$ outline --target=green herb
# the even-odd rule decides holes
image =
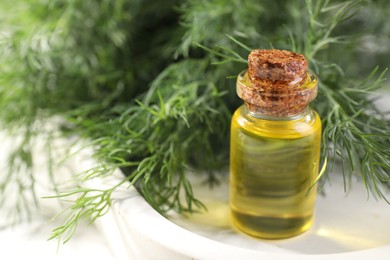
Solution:
[[[311,68],[318,74],[320,81],[320,93],[314,105],[323,118],[324,128],[322,152],[323,160],[328,160],[327,172],[323,173],[322,181],[330,177],[328,173],[336,159],[341,159],[346,183],[352,175],[361,176],[369,189],[382,198],[389,183],[390,152],[389,119],[375,107],[370,94],[385,83],[382,72],[375,65],[385,66],[390,50],[378,47],[374,50],[363,47],[380,39],[384,46],[389,46],[387,19],[390,10],[388,1],[376,1],[376,5],[368,5],[367,1],[256,1],[219,0],[211,1],[180,0],[161,1],[97,0],[74,1],[57,0],[47,1],[25,1],[14,3],[1,2],[0,7],[0,104],[2,125],[22,135],[22,141],[10,155],[10,167],[0,180],[1,202],[7,201],[11,187],[16,183],[22,194],[14,204],[18,217],[26,216],[29,209],[28,197],[34,198],[34,184],[38,173],[32,171],[32,148],[37,137],[48,139],[48,156],[51,157],[51,140],[56,139],[58,129],[64,138],[77,135],[89,141],[99,165],[80,174],[81,180],[72,191],[63,191],[55,181],[55,168],[50,164],[48,170],[56,198],[72,200],[72,204],[62,215],[65,223],[53,232],[52,237],[68,241],[82,218],[94,220],[109,210],[112,192],[123,183],[134,185],[154,208],[163,214],[172,209],[180,212],[195,211],[204,207],[192,190],[187,173],[201,174],[210,185],[218,181],[218,172],[226,172],[228,163],[228,147],[230,114],[240,103],[235,94],[235,80],[226,78],[246,68],[246,56],[251,48],[281,48],[304,53],[311,61]],[[84,182],[94,178],[103,178],[119,168],[125,173],[122,181],[105,190],[86,188]],[[59,116],[65,120],[51,131],[43,127],[54,116]]]

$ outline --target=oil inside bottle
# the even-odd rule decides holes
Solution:
[[[276,239],[294,236],[303,232],[311,226],[313,219],[313,211],[316,194],[316,187],[312,185],[318,174],[319,152],[321,133],[321,124],[317,113],[308,109],[297,118],[290,118],[273,121],[250,116],[245,105],[237,110],[232,119],[231,133],[230,190],[230,203],[232,222],[240,230],[253,236],[270,239]]]

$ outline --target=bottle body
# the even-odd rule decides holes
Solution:
[[[231,127],[230,170],[230,203],[232,222],[239,230],[256,237],[271,239],[279,239],[297,235],[307,230],[312,225],[316,191],[316,186],[314,182],[318,174],[321,134],[321,122],[316,112],[308,108],[296,115],[282,118],[274,118],[253,113],[243,104],[233,115]]]

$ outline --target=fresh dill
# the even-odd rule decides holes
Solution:
[[[389,186],[390,158],[390,120],[376,108],[370,94],[385,84],[384,71],[375,66],[385,67],[390,50],[378,47],[376,52],[363,47],[373,42],[371,28],[375,27],[377,34],[386,35],[390,30],[383,22],[388,17],[389,1],[379,1],[374,5],[362,0],[339,1],[335,0],[273,1],[202,0],[136,1],[87,0],[81,1],[52,0],[48,1],[22,1],[0,4],[0,52],[2,59],[0,66],[0,109],[7,112],[0,115],[2,126],[18,130],[23,140],[10,155],[10,170],[2,175],[0,190],[2,201],[7,200],[10,185],[18,184],[19,176],[28,180],[29,185],[18,185],[34,199],[34,182],[40,178],[32,170],[32,148],[35,138],[44,132],[48,140],[55,138],[53,132],[39,131],[54,115],[63,118],[58,125],[63,138],[77,136],[88,141],[93,149],[97,166],[79,174],[80,182],[70,191],[61,191],[55,182],[53,165],[49,165],[55,198],[71,200],[72,205],[64,211],[64,225],[54,230],[51,237],[66,242],[72,237],[80,220],[86,218],[94,220],[109,210],[113,191],[125,182],[134,185],[150,205],[163,214],[170,210],[181,212],[192,212],[204,207],[194,194],[187,173],[201,174],[211,184],[218,180],[218,171],[227,169],[230,113],[240,104],[235,94],[234,81],[226,77],[236,74],[246,67],[246,56],[251,48],[274,48],[287,49],[305,54],[320,80],[320,93],[313,105],[323,118],[322,159],[328,161],[328,167],[321,180],[326,180],[335,161],[341,159],[346,184],[353,175],[361,177],[369,190],[384,199]],[[103,190],[86,187],[85,182],[112,174],[118,168],[124,172],[123,180],[109,188]],[[14,207],[23,210],[27,204],[22,195]],[[389,46],[390,39],[382,36],[380,40]],[[369,74],[366,78],[358,77],[364,73]],[[49,158],[52,149],[48,143]]]

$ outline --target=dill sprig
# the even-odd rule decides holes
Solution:
[[[11,128],[16,135],[24,140],[9,155],[9,170],[3,173],[0,189],[3,201],[9,201],[9,187],[18,186],[22,195],[10,208],[19,211],[30,208],[26,205],[35,205],[25,198],[35,198],[34,184],[38,174],[32,171],[32,148],[36,137],[48,134],[43,130],[46,121],[53,115],[59,115],[67,119],[70,123],[82,120],[93,125],[102,121],[94,115],[99,115],[117,102],[130,100],[145,90],[151,78],[155,77],[170,58],[165,58],[158,52],[160,59],[150,64],[150,58],[157,55],[156,48],[146,49],[145,41],[150,45],[160,45],[164,38],[151,36],[140,39],[139,34],[148,28],[152,28],[160,22],[155,15],[157,8],[161,19],[166,15],[175,17],[170,4],[165,9],[151,1],[146,1],[141,9],[141,3],[130,1],[118,1],[113,4],[109,1],[69,1],[55,0],[50,2],[20,1],[16,4],[1,2],[0,52],[2,56],[0,66],[0,109],[7,112],[1,114],[2,127]],[[61,126],[65,135],[82,134],[87,131],[66,125]],[[160,31],[167,37],[172,33],[168,29],[173,25],[169,24]],[[57,190],[57,186],[53,182],[53,189]],[[54,173],[49,164],[49,172]],[[32,185],[22,185],[29,182]]]
[[[365,81],[356,83],[344,82],[336,90],[331,88],[322,82],[321,90],[327,101],[323,101],[319,111],[321,112],[324,124],[322,148],[323,150],[323,156],[330,156],[334,161],[339,158],[342,164],[342,171],[344,178],[344,184],[345,190],[349,180],[353,174],[360,174],[367,189],[372,191],[372,193],[389,202],[384,191],[387,187],[390,177],[390,159],[388,146],[390,141],[389,122],[385,117],[383,113],[377,109],[367,95],[382,83],[385,70],[378,76],[376,76],[377,69],[374,69],[372,73]]]
[[[348,40],[346,36],[331,36],[338,24],[354,17],[368,1],[347,1],[343,3],[331,4],[327,1],[317,1],[315,7],[312,1],[306,1],[310,20],[307,36],[309,40],[305,46],[305,52],[319,73],[320,83],[320,101],[315,105],[322,117],[323,127],[322,158],[332,157],[334,162],[338,157],[342,164],[342,171],[344,178],[344,185],[345,191],[352,175],[361,175],[365,185],[372,193],[389,202],[385,192],[390,179],[390,158],[387,147],[390,141],[389,120],[385,118],[384,111],[380,111],[376,108],[370,95],[384,84],[386,68],[378,75],[378,67],[374,68],[372,72],[364,79],[347,78],[341,68],[334,63],[316,57],[318,52],[329,44],[342,43],[341,39]],[[323,16],[333,16],[324,20]]]
[[[368,190],[373,194],[389,202],[386,196],[390,179],[390,161],[389,150],[390,134],[389,130],[390,120],[385,115],[386,111],[381,111],[376,108],[372,96],[375,91],[382,87],[386,80],[384,76],[387,69],[380,72],[378,67],[374,68],[367,78],[359,79],[352,77],[346,77],[344,70],[320,52],[328,52],[331,45],[345,43],[354,36],[334,36],[332,33],[341,23],[353,18],[368,1],[348,1],[332,4],[328,1],[316,1],[306,0],[308,24],[302,24],[302,20],[296,21],[296,16],[292,23],[296,26],[302,26],[297,30],[300,34],[293,34],[291,28],[286,27],[291,50],[305,53],[319,77],[319,98],[312,104],[321,116],[323,125],[322,152],[322,159],[327,162],[330,157],[333,163],[328,164],[326,171],[322,171],[323,180],[328,179],[333,167],[337,160],[341,161],[345,191],[352,176],[360,176]],[[214,55],[217,60],[216,64],[222,64],[226,62],[235,62],[246,63],[245,59],[232,49],[216,46],[213,50],[201,44],[201,48]],[[252,49],[236,39],[228,36],[238,45],[247,51]],[[283,42],[276,42],[273,44],[283,46]],[[293,7],[289,10],[294,12]]]
[[[209,171],[220,168],[219,158],[224,154],[218,154],[212,146],[212,142],[222,142],[222,138],[227,135],[229,114],[221,98],[225,94],[218,90],[205,71],[209,62],[187,59],[180,62],[170,65],[153,83],[147,93],[131,107],[119,106],[112,109],[112,113],[119,113],[119,117],[112,118],[112,114],[108,113],[101,124],[93,125],[84,120],[79,122],[81,128],[88,132],[86,136],[97,137],[93,144],[96,151],[95,156],[102,164],[88,173],[86,180],[115,169],[121,168],[125,171],[131,183],[135,184],[150,204],[163,213],[173,208],[178,211],[190,211],[194,209],[192,205],[202,205],[192,194],[191,186],[185,174],[192,166],[196,165]],[[181,202],[181,194],[184,190],[185,200]]]
[[[79,182],[72,190],[59,190],[52,175],[54,196],[49,197],[71,201],[72,205],[63,211],[64,224],[53,231],[52,237],[65,242],[71,238],[81,220],[87,217],[92,222],[110,209],[112,193],[122,184],[134,185],[149,203],[162,214],[170,210],[181,212],[192,212],[204,207],[192,190],[187,173],[200,174],[211,184],[218,180],[217,172],[228,165],[229,114],[240,104],[235,93],[234,81],[225,77],[236,74],[246,67],[246,56],[251,48],[268,48],[276,47],[304,53],[311,61],[311,68],[318,74],[320,81],[320,93],[314,105],[323,118],[324,128],[322,158],[330,162],[341,158],[346,183],[352,175],[362,176],[368,188],[383,197],[386,186],[389,182],[389,121],[373,104],[370,94],[384,83],[383,73],[376,69],[365,80],[355,76],[361,75],[363,67],[350,64],[369,60],[360,50],[363,36],[353,24],[368,20],[357,11],[362,8],[370,14],[390,9],[374,7],[361,0],[341,1],[320,0],[314,1],[248,1],[226,0],[204,1],[187,0],[153,1],[127,1],[94,0],[76,1],[53,0],[49,1],[19,1],[15,3],[0,3],[0,18],[6,26],[0,27],[0,51],[2,58],[0,65],[0,104],[2,124],[13,129],[24,129],[21,134],[24,140],[11,156],[11,162],[21,163],[12,169],[1,183],[0,190],[3,201],[8,197],[6,186],[16,182],[11,176],[22,176],[31,184],[40,178],[32,170],[32,147],[44,124],[53,116],[61,116],[66,123],[59,124],[63,138],[78,136],[87,140],[92,148],[97,165],[77,175]],[[119,168],[124,172],[123,179],[105,190],[87,186],[89,180],[109,176]],[[367,15],[380,33],[388,29],[381,22],[388,16]],[[34,186],[22,186],[25,192],[34,192]],[[347,32],[361,34],[353,38],[345,36]],[[49,174],[54,174],[53,165],[49,166]],[[43,134],[49,137],[55,135],[50,131]],[[380,1],[381,6],[388,5],[388,1]],[[373,65],[365,61],[364,68]],[[325,171],[323,181],[330,175]],[[48,154],[51,146],[48,138]]]
[[[60,195],[44,197],[48,199],[53,198],[57,199],[66,198],[68,199],[74,195],[78,196],[69,207],[64,209],[57,217],[68,212],[64,219],[66,219],[65,224],[54,229],[49,239],[58,239],[64,243],[68,242],[74,234],[81,219],[89,219],[90,224],[98,218],[106,214],[110,208],[111,204],[111,197],[114,190],[129,180],[125,179],[124,180],[110,188],[106,189],[84,188],[77,188],[70,192],[61,193]]]

